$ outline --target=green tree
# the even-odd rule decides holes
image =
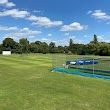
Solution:
[[[46,42],[42,42],[40,47],[42,48],[42,53],[45,54],[49,52],[48,44]]]
[[[30,43],[29,46],[29,51],[32,53],[38,53],[38,46],[34,43]]]
[[[0,44],[0,55],[2,52],[3,46],[4,45]]]
[[[27,38],[23,38],[19,40],[19,44],[21,44],[23,54],[24,53],[28,53],[29,51],[28,52],[29,48],[29,40],[28,42]]]
[[[69,52],[69,47],[68,46],[64,46],[64,52],[67,53]]]
[[[94,34],[94,43],[97,44],[98,42],[97,35]]]
[[[79,55],[84,54],[85,54],[85,50],[82,49],[84,49],[84,45],[82,44],[75,44],[74,49],[75,47],[74,52],[75,53]]]
[[[110,44],[103,42],[101,42],[99,46],[99,55],[103,56],[107,56],[110,55]]]
[[[58,51],[56,52],[60,53],[64,53],[65,51],[64,52],[64,47],[62,46],[58,46],[57,50],[58,48]]]
[[[73,54],[73,41],[74,40],[70,39],[69,46],[69,52],[70,50]]]
[[[16,42],[12,50],[12,53],[15,53],[22,54],[22,48],[21,44],[20,44],[17,42]]]
[[[12,50],[14,47],[16,43],[12,38],[5,38],[3,41],[3,50]]]
[[[35,41],[37,53],[41,53],[42,50],[41,45],[42,42],[40,41]]]
[[[97,45],[93,43],[90,43],[86,45],[86,50],[87,54],[91,54],[98,55],[99,51],[99,44],[97,44]]]
[[[51,42],[49,45],[49,53],[55,53],[56,51],[54,50],[56,50],[55,46],[56,47],[54,42]]]
[[[39,45],[43,42],[39,41],[35,41],[36,46],[37,45]]]
[[[91,43],[98,44],[98,39],[96,34],[94,34],[94,38],[93,41],[89,42]]]

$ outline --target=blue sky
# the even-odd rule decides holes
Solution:
[[[48,43],[53,42],[55,42],[57,46],[58,45],[68,45],[69,43],[69,39],[72,38],[74,43],[81,43],[86,44],[90,42],[93,38],[94,33],[98,36],[98,40],[101,41],[110,42],[110,10],[109,6],[110,2],[109,0],[104,1],[100,0],[71,0],[0,0],[0,43],[7,37],[12,37],[15,41],[19,41],[20,38],[28,38],[29,42],[33,42],[37,40],[43,41]]]

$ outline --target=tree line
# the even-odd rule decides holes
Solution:
[[[3,50],[4,51],[8,50],[12,52],[13,53],[21,54],[23,53],[27,54],[25,53],[44,53],[42,54],[50,53],[66,53],[70,54],[87,55],[91,54],[94,55],[98,55],[103,56],[101,55],[108,56],[110,55],[110,43],[102,42],[98,42],[97,35],[94,34],[94,36],[93,41],[89,41],[91,42],[87,44],[78,44],[74,43],[72,39],[70,39],[69,46],[55,46],[57,45],[53,42],[50,42],[50,44],[48,44],[45,42],[38,41],[32,42],[30,43],[27,38],[23,38],[19,40],[19,42],[14,41],[12,38],[5,38],[2,43],[1,45],[0,43],[0,52],[1,54]]]

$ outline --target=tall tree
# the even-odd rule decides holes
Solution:
[[[46,42],[42,42],[41,45],[43,55],[44,54],[48,53],[49,47],[48,49],[48,44]]]
[[[29,40],[28,42],[27,38],[23,38],[19,40],[20,45],[21,43],[22,49],[23,54],[24,53],[28,53],[29,45]]]
[[[42,42],[40,41],[35,41],[37,53],[41,53],[41,49],[42,51],[41,46]]]
[[[97,35],[94,34],[94,42],[95,44],[98,43]]]
[[[49,52],[51,53],[55,53],[55,47],[56,47],[54,42],[51,42],[49,45]]]
[[[70,39],[69,46],[70,48],[73,44],[73,40],[71,39]]]
[[[22,52],[22,48],[21,44],[20,44],[17,42],[16,41],[13,47],[12,52],[12,53],[16,53],[21,54]]]
[[[70,39],[69,46],[69,51],[71,51],[72,53],[73,49],[73,41],[74,40]]]
[[[3,41],[3,50],[12,50],[14,47],[16,42],[11,38],[5,38]]]
[[[38,53],[38,46],[34,43],[33,42],[29,44],[29,51],[32,53]]]
[[[93,41],[89,42],[91,43],[98,44],[98,39],[96,34],[94,34],[94,38]]]

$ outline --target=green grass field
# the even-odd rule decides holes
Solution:
[[[80,76],[61,73],[55,73],[51,72],[51,66],[52,68],[51,59],[51,55],[36,54],[32,54],[28,55],[18,55],[4,56],[0,55],[0,110],[110,110],[110,81]]]

